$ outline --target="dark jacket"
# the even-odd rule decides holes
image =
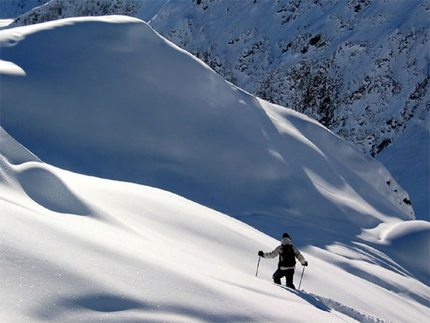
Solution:
[[[274,258],[279,255],[281,250],[282,246],[287,245],[292,245],[294,252],[295,256],[302,265],[305,265],[306,261],[302,254],[300,252],[292,243],[290,238],[282,238],[281,243],[282,244],[275,248],[272,252],[264,253],[264,257],[267,258]],[[284,270],[290,269],[294,269],[295,267],[296,266],[290,267],[286,267],[280,266],[279,269]]]

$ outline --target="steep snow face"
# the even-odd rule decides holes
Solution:
[[[304,113],[321,122],[343,138],[357,146],[365,153],[379,158],[381,152],[391,147],[381,160],[400,183],[407,188],[419,218],[429,220],[430,203],[426,202],[430,193],[429,185],[410,185],[410,177],[419,182],[423,174],[429,174],[429,155],[420,152],[430,145],[428,132],[412,136],[405,147],[405,138],[398,144],[398,139],[407,128],[414,129],[416,124],[428,123],[430,117],[429,80],[429,23],[427,19],[430,9],[428,1],[273,1],[269,0],[249,1],[228,1],[210,0],[188,1],[154,1],[132,0],[100,1],[78,0],[74,1],[51,0],[48,4],[20,16],[13,25],[32,24],[72,16],[94,16],[110,14],[121,14],[135,16],[147,21],[152,18],[151,25],[170,40],[200,58],[229,81],[262,98]],[[403,172],[398,168],[397,156],[385,156],[408,150],[424,158]],[[413,138],[421,137],[421,141],[416,142]],[[16,3],[8,3],[12,8]]]
[[[118,14],[132,16],[145,20],[151,19],[150,25],[168,39],[200,58],[229,81],[262,98],[304,113],[319,121],[347,140],[355,144],[366,153],[375,156],[393,143],[399,134],[405,130],[411,119],[423,119],[430,108],[429,79],[429,22],[430,4],[426,1],[363,1],[359,0],[314,2],[276,1],[267,0],[247,1],[202,0],[196,1],[153,1],[131,0],[103,1],[78,0],[73,2],[62,0],[52,0],[45,5],[34,9],[16,19],[14,25],[25,25],[74,16],[93,16]],[[12,8],[18,5],[8,4]]]
[[[430,116],[428,112],[423,120],[415,118],[408,127],[396,140],[396,142],[381,153],[377,158],[385,165],[389,165],[389,171],[393,176],[410,195],[417,218],[429,221],[430,217],[429,182],[430,184],[430,146],[429,142],[430,124]]]
[[[164,6],[150,24],[164,36],[202,59],[232,82],[262,98],[307,114],[332,129],[346,139],[353,142],[368,154],[376,155],[393,142],[395,137],[406,128],[409,120],[415,117],[420,118],[420,110],[429,109],[428,74],[429,16],[430,6],[427,1],[315,1],[233,1],[204,0],[184,2],[171,1]]]
[[[428,131],[410,137],[405,146],[405,137],[400,140],[401,135],[408,128],[413,132],[417,125],[428,123],[430,116],[429,67],[429,23],[430,5],[428,1],[273,1],[269,0],[247,1],[202,0],[185,2],[173,1],[164,6],[150,24],[165,37],[203,60],[216,71],[238,86],[262,98],[304,113],[319,121],[346,140],[354,144],[367,154],[377,156],[388,147],[392,147],[381,160],[388,169],[396,174],[396,179],[407,187],[420,218],[429,220],[430,206],[427,199],[430,194],[429,185],[409,185],[410,178],[419,182],[423,174],[429,174],[429,155],[420,152],[430,145]],[[405,148],[415,156],[419,155],[422,159],[403,172],[399,170],[397,162],[392,163]]]
[[[328,216],[336,218],[340,223],[351,223],[351,232],[338,232],[348,237],[360,234],[362,228],[372,228],[380,223],[414,218],[414,214],[407,195],[380,163],[366,156],[311,119],[291,110],[257,99],[232,85],[191,55],[162,38],[145,23],[136,18],[114,17],[70,19],[0,31],[2,60],[16,66],[15,70],[3,72],[1,92],[2,122],[4,129],[45,161],[72,170],[98,176],[150,185],[168,190],[240,218],[249,223],[262,218],[268,219],[264,231],[277,236],[283,229],[268,220],[299,228],[310,220],[318,234],[335,230],[326,220]],[[24,73],[17,73],[19,67]]]

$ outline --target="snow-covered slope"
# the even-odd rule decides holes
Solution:
[[[296,112],[255,98],[228,83],[202,63],[157,35],[148,25],[137,19],[114,17],[70,19],[1,31],[1,125],[6,131],[0,130],[0,263],[1,277],[0,320],[7,322],[84,321],[131,322],[160,321],[183,322],[339,322],[425,321],[429,314],[429,222],[415,221],[405,193],[383,166],[340,139],[316,122]],[[258,249],[271,250],[278,242],[259,231],[277,238],[283,231],[289,231],[309,262],[302,285],[309,293],[287,291],[271,284],[271,274],[276,267],[276,261],[261,259],[258,280],[255,276]],[[253,227],[209,208],[228,211]],[[80,175],[54,167],[50,163],[93,176]],[[95,175],[135,182],[139,184],[99,179]],[[29,148],[37,157],[18,144],[10,135]],[[302,271],[299,267],[295,276],[297,285]]]
[[[371,228],[382,222],[414,218],[408,197],[382,165],[343,141],[316,122],[296,112],[258,99],[229,84],[197,59],[166,41],[140,20],[117,16],[94,19],[70,19],[1,31],[2,66],[19,68],[19,74],[7,73],[2,76],[2,124],[5,130],[45,161],[77,172],[149,185],[165,189],[252,223],[254,217],[266,217],[268,222],[264,231],[276,235],[282,233],[268,221],[273,217],[297,226],[311,218],[319,230],[334,230],[326,221],[326,217],[337,218],[340,223],[353,223],[355,230],[341,234],[359,234],[362,228]],[[345,193],[354,197],[353,203],[346,198]]]
[[[203,60],[224,77],[240,87],[263,98],[304,113],[320,121],[343,138],[353,143],[367,154],[376,156],[410,194],[418,218],[428,220],[430,212],[429,166],[429,120],[430,116],[429,67],[429,1],[363,1],[359,0],[339,1],[232,1],[214,0],[182,1],[108,0],[101,1],[79,0],[74,1],[52,0],[45,5],[18,17],[14,25],[31,24],[65,17],[114,14],[132,15],[147,21],[152,18],[151,25],[163,35]],[[399,169],[399,153],[407,159],[412,155],[417,161]],[[7,11],[16,11],[17,1],[12,1],[3,5]]]
[[[14,25],[26,25],[39,23],[68,17],[91,16],[118,15],[125,15],[139,18],[147,21],[154,17],[167,0],[100,0],[96,1],[92,0],[32,0],[13,0],[11,1],[2,1],[0,18],[15,18]]]
[[[301,249],[310,264],[304,275],[301,285],[308,293],[285,290],[273,285],[269,280],[277,262],[264,259],[260,262],[257,279],[257,249],[270,250],[277,245],[277,241],[238,221],[178,196],[155,188],[74,174],[43,163],[0,128],[0,238],[0,288],[0,321],[5,323],[26,322],[199,322],[423,322],[429,317],[429,288],[392,260],[397,253],[405,263],[413,262],[414,266],[423,267],[422,260],[428,257],[429,223],[422,221],[412,221],[386,226],[368,234],[374,238],[381,236],[387,252],[382,253],[365,244],[334,244],[323,248],[307,245]],[[301,268],[297,268],[295,280],[298,287]],[[328,219],[335,226],[339,226],[335,219]],[[300,242],[300,235],[293,238]]]
[[[417,182],[422,178],[429,183],[429,154],[420,154],[423,149],[428,151],[429,144],[430,94],[429,87],[430,5],[428,1],[238,1],[202,0],[198,1],[172,1],[165,5],[150,23],[162,35],[203,60],[227,79],[242,88],[260,97],[304,113],[321,122],[343,138],[353,143],[368,155],[376,156],[386,149],[390,148],[381,160],[388,169],[396,174],[396,179],[407,187],[419,217],[428,220],[430,214],[429,185],[409,185],[410,176]],[[420,159],[402,171],[397,166],[397,153],[405,149]],[[404,131],[413,132],[416,128],[421,134],[402,136]]]
[[[424,109],[430,109],[429,76],[429,20],[430,6],[428,1],[276,1],[264,0],[252,2],[244,1],[203,0],[199,1],[169,1],[150,22],[151,26],[164,36],[202,59],[238,86],[268,100],[308,114],[362,148],[367,153],[375,155],[391,144],[396,136],[404,131],[410,119],[425,117],[420,115]]]

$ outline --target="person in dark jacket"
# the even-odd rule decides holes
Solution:
[[[308,266],[308,263],[298,249],[294,246],[292,244],[291,238],[287,232],[282,235],[281,245],[275,248],[272,252],[265,253],[259,250],[258,255],[264,258],[274,258],[279,255],[278,268],[272,276],[274,283],[281,284],[281,278],[286,277],[286,286],[290,288],[295,289],[293,282],[293,278],[294,274],[296,259],[304,266]]]

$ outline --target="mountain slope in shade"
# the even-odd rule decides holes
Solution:
[[[362,228],[371,228],[382,222],[413,218],[413,211],[406,194],[381,164],[363,154],[334,135],[316,122],[298,113],[260,100],[231,85],[197,59],[166,41],[139,19],[115,17],[70,19],[1,31],[2,53],[2,66],[14,65],[21,73],[6,72],[2,77],[2,124],[6,131],[47,162],[72,170],[96,176],[128,181],[159,187],[182,195],[200,203],[248,221],[260,216],[299,224],[311,218],[319,230],[333,230],[325,222],[327,215],[356,225],[355,234]],[[275,230],[267,228],[266,232],[280,234]]]
[[[430,28],[429,19],[430,7],[428,1],[275,1],[268,0],[245,1],[204,0],[200,1],[169,1],[150,22],[151,26],[166,38],[200,58],[224,77],[240,87],[262,98],[306,114],[319,121],[347,141],[352,143],[368,155],[376,156],[410,194],[418,218],[429,221],[430,205],[427,199],[430,195],[429,180],[430,163],[428,151],[430,144],[429,121],[430,117],[429,64]],[[406,149],[416,161],[406,167],[398,168],[399,153],[403,155]],[[383,156],[378,156],[386,150]]]
[[[134,16],[149,22],[162,35],[201,59],[225,78],[242,88],[262,98],[306,114],[321,122],[331,130],[369,155],[377,157],[411,196],[417,218],[429,221],[430,212],[429,191],[429,138],[430,103],[428,54],[430,27],[428,16],[430,9],[428,1],[419,0],[407,1],[283,1],[262,0],[256,1],[226,1],[220,0],[183,1],[107,0],[103,1],[79,0],[52,0],[46,4],[17,17],[13,26],[32,24],[68,17],[119,14]],[[417,160],[407,167],[399,167],[399,153],[407,158],[406,151]],[[6,11],[23,11],[19,0],[2,4]]]

